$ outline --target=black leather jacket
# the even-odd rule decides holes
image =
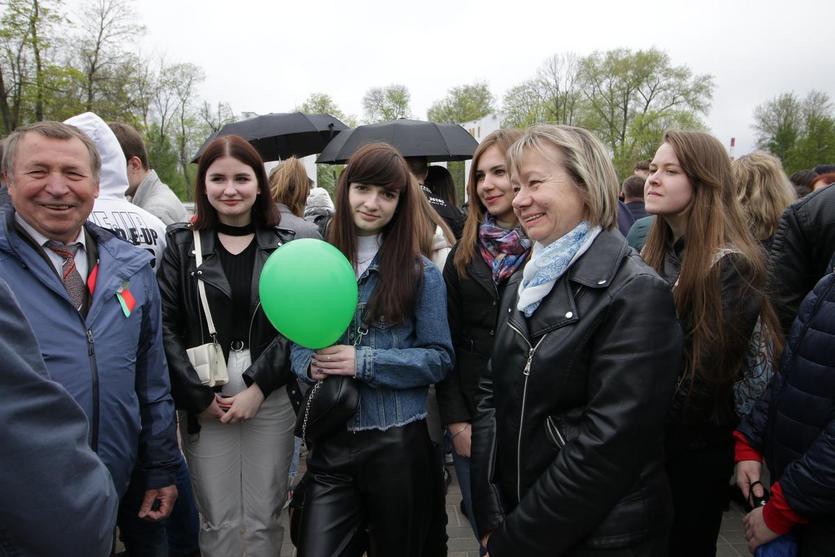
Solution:
[[[201,238],[203,262],[198,270],[196,266],[192,228],[187,222],[170,225],[167,231],[167,244],[158,274],[162,305],[164,345],[171,379],[172,394],[177,408],[189,412],[189,431],[193,432],[199,429],[194,418],[209,406],[219,386],[214,389],[202,384],[187,355],[186,349],[210,341],[208,330],[200,303],[197,285],[197,273],[205,281],[207,298],[217,330],[218,340],[227,359],[232,335],[223,317],[231,296],[230,288],[215,247],[217,238],[214,231],[207,230],[201,231]],[[266,397],[275,389],[287,385],[291,400],[298,402],[300,394],[289,364],[289,342],[273,328],[260,306],[258,291],[260,272],[265,262],[277,247],[294,238],[296,232],[283,228],[256,229],[255,240],[257,244],[250,302],[251,320],[247,335],[252,364],[244,373],[243,378],[247,386],[256,383]]]
[[[632,546],[653,535],[665,533],[672,518],[670,493],[663,467],[663,424],[682,363],[682,336],[669,286],[630,249],[618,231],[603,230],[583,256],[559,280],[530,319],[516,309],[519,273],[514,274],[503,297],[496,340],[488,372],[483,376],[473,434],[472,480],[474,505],[480,534],[492,532],[488,545],[491,557],[570,555],[580,547],[609,548]]]

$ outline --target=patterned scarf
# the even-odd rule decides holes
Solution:
[[[492,272],[493,281],[497,285],[512,275],[517,269],[523,265],[531,246],[531,242],[520,228],[507,229],[497,226],[495,218],[485,211],[483,223],[479,226],[479,247],[482,257]]]
[[[567,270],[590,246],[602,229],[598,226],[591,229],[587,221],[582,221],[573,229],[560,238],[545,246],[538,243],[534,245],[532,258],[524,268],[522,281],[519,286],[518,295],[517,309],[524,312],[525,316],[529,318],[539,306],[541,302],[551,291],[556,282]]]

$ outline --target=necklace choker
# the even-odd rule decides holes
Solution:
[[[231,236],[244,236],[255,233],[254,223],[250,222],[249,224],[242,226],[233,226],[218,222],[216,229],[217,233],[220,233]]]

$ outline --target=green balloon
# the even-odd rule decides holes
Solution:
[[[299,239],[280,246],[266,261],[259,278],[259,294],[263,310],[274,327],[290,340],[302,346],[313,349],[323,348],[331,345],[341,337],[352,320],[357,306],[358,296],[356,277],[352,265],[338,249],[324,241],[313,239]]]

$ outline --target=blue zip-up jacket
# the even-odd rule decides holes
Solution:
[[[95,242],[98,258],[98,277],[86,319],[73,307],[63,284],[53,266],[17,233],[12,205],[0,206],[0,275],[11,287],[38,340],[42,356],[52,379],[64,386],[84,411],[90,423],[90,445],[109,469],[117,492],[121,496],[126,490],[134,464],[146,479],[146,489],[173,485],[178,463],[174,407],[162,342],[159,292],[148,253],[117,238],[111,233],[88,222],[84,225],[89,238]],[[128,316],[116,295],[126,289],[135,300],[135,306]]]
[[[370,322],[367,335],[363,335],[356,350],[356,372],[360,397],[357,411],[348,425],[348,430],[386,429],[407,424],[425,418],[428,385],[442,381],[452,367],[454,354],[446,314],[446,288],[440,272],[428,259],[422,257],[423,275],[416,297],[413,315],[400,324],[393,324],[379,320]],[[375,288],[379,275],[379,264],[376,255],[370,266],[358,279],[358,306],[350,327],[336,344],[353,345],[356,340],[357,329],[361,328],[366,306]],[[308,373],[313,351],[294,344],[291,349],[292,369],[299,377],[310,383]]]
[[[110,554],[118,504],[116,492],[106,468],[87,446],[88,427],[85,416],[63,387],[49,379],[36,339],[6,283],[0,278],[0,361],[2,365],[0,376],[0,438],[4,444],[0,456],[0,491],[4,496],[0,509],[0,557],[36,557],[52,555],[84,555],[88,557],[102,557]]]

